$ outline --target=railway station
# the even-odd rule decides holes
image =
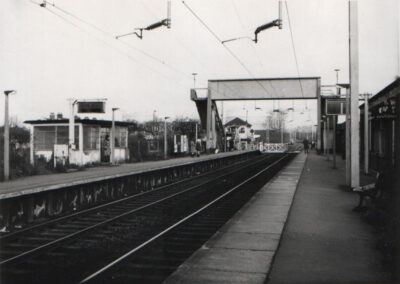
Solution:
[[[11,0],[6,0],[5,12],[0,11],[0,20],[8,28],[1,39],[0,57],[9,57],[7,70],[0,67],[4,97],[0,107],[5,110],[1,124],[0,185],[0,283],[371,283],[399,283],[400,278],[400,3],[395,0],[377,1],[340,0],[335,3],[314,0],[294,1],[255,1],[253,6],[238,0],[204,1],[151,1],[82,3],[78,1],[50,0],[27,1],[16,4]],[[377,27],[370,20],[371,15],[383,21]]]

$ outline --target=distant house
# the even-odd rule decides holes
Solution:
[[[241,150],[247,149],[252,141],[254,141],[254,132],[251,128],[252,125],[245,121],[239,118],[235,118],[224,125],[227,138],[227,145],[229,149],[233,148]]]
[[[31,164],[34,164],[36,159],[41,157],[48,161],[53,160],[59,160],[64,164],[67,160],[70,164],[81,165],[92,164],[104,162],[109,164],[111,151],[110,148],[110,137],[112,122],[106,120],[86,119],[75,118],[75,149],[70,149],[69,144],[69,119],[58,116],[57,118],[53,117],[43,120],[30,120],[23,122],[31,125],[31,151],[30,155]],[[122,162],[129,160],[128,139],[128,127],[133,123],[116,121],[115,124],[115,161]]]

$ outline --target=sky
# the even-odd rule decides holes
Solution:
[[[133,119],[141,121],[152,119],[155,110],[158,116],[199,118],[194,102],[190,101],[190,90],[194,85],[192,73],[196,73],[196,87],[207,87],[207,80],[214,79],[314,76],[321,77],[321,84],[333,84],[337,81],[334,69],[339,68],[339,81],[348,83],[348,0],[293,0],[283,1],[283,29],[272,28],[259,34],[258,44],[246,39],[225,43],[235,55],[236,59],[218,41],[242,36],[253,37],[255,28],[278,17],[278,0],[184,0],[172,0],[171,29],[163,27],[150,31],[144,31],[142,40],[133,35],[115,39],[117,35],[128,33],[166,18],[167,0],[49,0],[46,8],[39,7],[40,0],[2,0],[0,12],[0,90],[17,89],[17,94],[10,96],[10,115],[20,121],[45,118],[52,112],[61,112],[68,117],[68,99],[106,98],[107,112],[97,118],[111,119],[111,108],[119,107],[115,119]],[[399,28],[400,0],[361,0],[358,5],[359,23],[359,44],[360,92],[376,93],[400,75],[399,58]],[[237,116],[245,118],[256,127],[261,127],[266,115],[278,102],[266,101],[248,101],[244,102],[225,102],[223,109],[224,122]],[[296,112],[294,121],[315,124],[315,102],[287,101],[279,103],[281,108],[287,108],[294,104]],[[0,124],[4,123],[4,95],[0,100]],[[211,32],[193,15],[189,8],[208,26]],[[218,103],[220,113],[222,105]],[[297,69],[294,53],[297,58]]]

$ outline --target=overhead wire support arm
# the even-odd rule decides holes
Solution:
[[[143,28],[136,28],[138,29],[134,29],[139,31],[139,34],[137,31],[129,33],[116,36],[115,38],[118,39],[122,37],[123,37],[135,34],[135,35],[141,39],[142,39],[143,35],[142,36]]]
[[[258,35],[260,32],[273,27],[277,27],[280,29],[282,29],[282,4],[280,0],[279,2],[278,19],[274,20],[270,22],[260,26],[256,28],[255,32],[255,37],[253,41],[256,43],[258,42]]]
[[[167,18],[160,21],[152,24],[144,28],[135,28],[140,32],[133,32],[116,36],[116,39],[118,39],[121,37],[122,37],[135,34],[138,38],[142,39],[143,37],[143,30],[147,30],[147,31],[155,29],[160,27],[165,26],[169,29],[171,28],[171,3],[172,2],[168,1],[167,8]]]
[[[257,37],[260,32],[273,27],[281,27],[281,20],[279,19],[273,21],[258,27],[255,31],[255,37],[254,42],[257,43],[258,41],[258,37]]]

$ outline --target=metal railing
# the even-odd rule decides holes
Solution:
[[[288,144],[286,143],[264,143],[264,150],[265,152],[269,152],[278,153],[287,152],[288,148]]]

